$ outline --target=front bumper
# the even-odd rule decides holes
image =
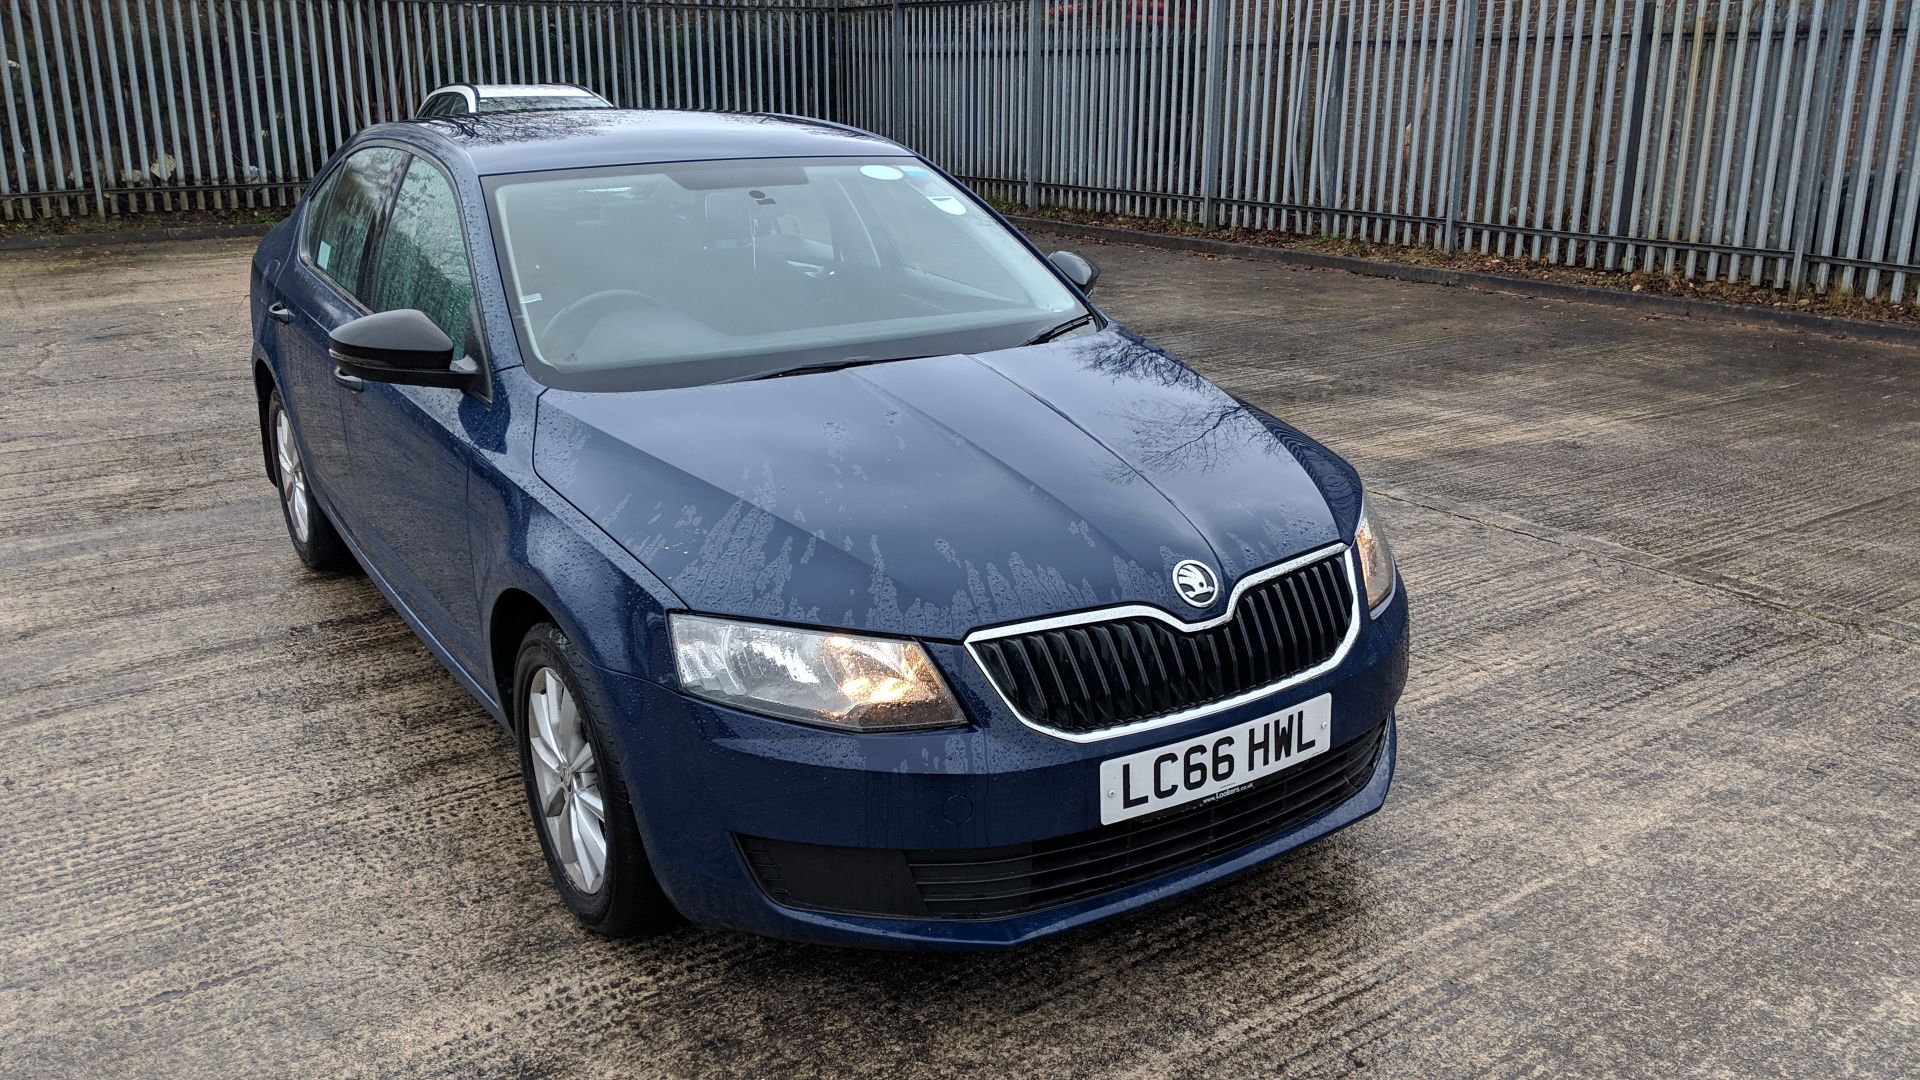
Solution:
[[[1343,663],[1313,680],[1259,700],[1168,728],[1092,743],[1071,743],[1028,728],[1007,712],[970,658],[956,646],[929,646],[977,724],[947,731],[855,736],[766,719],[687,698],[644,679],[600,673],[621,716],[630,790],[650,859],[665,891],[682,913],[699,923],[810,942],[892,948],[1006,948],[1095,922],[1236,874],[1337,830],[1381,808],[1391,781],[1398,746],[1393,710],[1404,682],[1407,662],[1406,605],[1399,595],[1365,629]],[[1116,875],[1114,888],[1056,890],[1052,901],[995,918],[990,906],[950,918],[950,908],[916,906],[912,881],[887,870],[870,880],[877,899],[864,910],[944,913],[885,917],[813,909],[767,874],[770,849],[790,860],[824,852],[854,857],[824,872],[861,874],[910,853],[1018,851],[1106,835],[1121,827],[1099,824],[1098,768],[1107,758],[1196,736],[1265,715],[1322,694],[1333,695],[1332,748],[1323,758],[1343,760],[1351,779],[1318,788],[1322,796],[1269,819],[1270,828],[1243,833],[1245,844],[1214,843],[1152,876]],[[1312,760],[1249,785],[1248,792],[1286,782]],[[1180,812],[1176,808],[1136,820],[1148,823]]]

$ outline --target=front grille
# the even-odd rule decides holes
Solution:
[[[1033,912],[1141,884],[1276,837],[1322,815],[1359,793],[1370,777],[1382,751],[1386,728],[1384,720],[1369,732],[1304,763],[1216,798],[1071,835],[1025,844],[983,849],[907,850],[831,847],[740,837],[741,846],[758,881],[773,899],[789,906],[839,913],[934,919],[1003,918]]]
[[[981,640],[971,645],[990,679],[1028,721],[1069,734],[1093,732],[1183,712],[1281,682],[1331,659],[1348,632],[1352,614],[1352,591],[1342,556],[1337,553],[1246,590],[1227,621],[1203,631],[1185,632],[1153,617],[1127,617]]]

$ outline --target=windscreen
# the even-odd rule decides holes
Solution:
[[[724,161],[509,176],[489,183],[506,281],[529,370],[544,383],[571,389],[647,389],[746,378],[798,367],[1011,348],[1086,312],[1074,293],[1028,248],[966,194],[913,158]]]

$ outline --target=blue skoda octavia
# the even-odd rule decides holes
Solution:
[[[1003,948],[1097,921],[1238,873],[1350,824],[1383,805],[1395,760],[1394,711],[1407,668],[1407,608],[1390,551],[1351,467],[1311,438],[1225,392],[1091,305],[1094,266],[1070,252],[1045,257],[963,186],[905,148],[865,132],[789,117],[593,110],[441,117],[370,127],[331,158],[297,212],[262,241],[252,269],[253,368],[266,461],[298,557],[316,571],[362,567],[420,638],[517,740],[531,815],[559,894],[586,928],[617,937],[685,918],[795,939],[872,946]]]

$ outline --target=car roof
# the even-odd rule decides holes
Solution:
[[[468,159],[478,175],[636,164],[777,157],[896,156],[911,153],[898,144],[868,132],[819,120],[783,115],[664,110],[597,109],[489,113],[417,119],[368,129],[374,135],[383,127],[401,127],[413,136],[428,135],[448,152]]]
[[[494,99],[535,96],[546,97],[602,97],[592,91],[574,84],[543,83],[537,84],[501,84],[449,83],[437,87],[426,96],[431,97],[441,93],[466,90],[483,99]]]
[[[529,96],[560,97],[578,96],[599,97],[585,88],[570,84],[469,84],[478,97],[485,99]]]

